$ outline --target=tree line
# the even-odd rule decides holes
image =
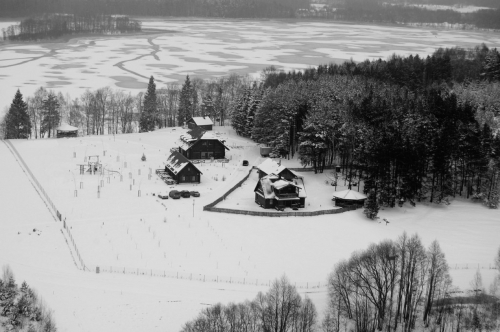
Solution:
[[[272,147],[274,155],[289,158],[297,154],[303,165],[310,165],[319,173],[327,166],[338,165],[342,167],[341,175],[351,188],[363,180],[365,192],[368,196],[366,213],[371,218],[376,218],[378,207],[401,205],[407,202],[413,205],[422,201],[447,203],[451,197],[461,196],[481,201],[490,207],[498,208],[500,175],[500,117],[500,85],[498,79],[499,58],[496,49],[490,50],[484,47],[464,53],[479,54],[476,58],[464,60],[449,55],[463,53],[458,51],[440,50],[426,59],[411,56],[404,58],[394,56],[387,60],[366,61],[362,63],[347,62],[341,65],[320,66],[301,73],[278,73],[274,70],[267,70],[263,86],[249,88],[241,93],[231,110],[233,127],[239,135],[249,137],[259,143]],[[469,80],[469,75],[480,79],[476,81]]]
[[[308,10],[300,10],[296,12],[299,17],[315,17],[330,20],[380,23],[401,24],[445,24],[448,26],[452,24],[458,25],[463,28],[500,29],[500,10],[497,3],[490,9],[483,9],[472,12],[464,13],[450,9],[440,9],[434,10],[422,7],[398,3],[394,3],[378,1],[356,0],[346,0],[344,3],[327,6],[319,14]]]
[[[497,299],[500,294],[500,274],[496,276],[488,292],[483,286],[481,274],[478,270],[470,282],[470,287],[464,292],[453,286],[446,257],[437,241],[433,241],[428,248],[424,247],[418,235],[409,236],[405,232],[396,240],[386,240],[353,253],[351,257],[336,264],[328,277],[328,302],[322,320],[318,321],[318,315],[314,303],[306,297],[304,301],[291,282],[285,277],[275,281],[266,294],[259,292],[254,300],[241,303],[217,304],[202,310],[196,318],[186,323],[180,331],[185,332],[316,332],[349,332],[402,331],[407,332],[415,330],[432,331],[492,331],[500,326],[500,304]],[[500,250],[494,261],[500,271]]]
[[[307,8],[310,0],[254,0],[250,1],[242,0],[162,0],[155,1],[135,0],[9,0],[2,0],[0,4],[0,16],[7,17],[20,17],[45,13],[66,13],[82,15],[102,15],[117,15],[168,16],[188,17],[186,16],[211,17],[274,18],[281,17],[285,18],[294,17],[297,8]]]
[[[103,34],[118,33],[137,32],[141,31],[141,22],[131,19],[125,16],[116,16],[96,14],[87,15],[61,14],[45,14],[24,19],[17,25],[12,25],[2,31],[4,40],[16,41],[49,39],[57,38],[66,35],[82,33],[93,33]]]
[[[147,91],[134,94],[105,87],[94,90],[86,90],[80,97],[74,98],[68,95],[41,87],[32,95],[25,97],[18,90],[0,125],[0,135],[7,139],[30,138],[35,139],[55,136],[56,129],[62,121],[78,128],[80,135],[95,135],[128,133],[153,130],[157,128],[181,126],[192,116],[209,116],[216,124],[223,125],[227,119],[230,106],[240,91],[250,84],[247,76],[231,75],[213,80],[192,79],[188,76],[183,84],[172,83],[158,88],[151,77]]]
[[[35,332],[39,331],[50,332],[56,332],[57,330],[51,313],[33,288],[32,290],[24,280],[20,288],[17,284],[12,271],[8,266],[4,266],[2,278],[0,278],[0,326],[7,331],[20,331]]]

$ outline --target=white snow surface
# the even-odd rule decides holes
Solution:
[[[37,290],[51,308],[60,331],[178,331],[184,322],[195,317],[201,309],[211,304],[253,299],[259,291],[266,291],[268,286],[260,286],[284,274],[314,301],[321,316],[326,306],[327,294],[324,285],[328,274],[336,263],[372,243],[387,239],[395,239],[405,231],[411,234],[418,233],[426,247],[437,238],[450,264],[455,285],[467,290],[475,272],[479,266],[486,289],[497,271],[489,269],[500,244],[500,212],[458,198],[449,205],[420,204],[380,210],[379,216],[390,221],[389,225],[366,219],[361,210],[339,214],[313,217],[271,218],[204,212],[202,207],[216,199],[248,174],[249,168],[241,165],[243,159],[256,166],[263,160],[255,143],[235,135],[232,129],[217,126],[213,128],[232,148],[228,153],[229,164],[212,163],[200,164],[202,184],[167,186],[153,173],[165,161],[183,129],[171,128],[148,133],[74,138],[12,141],[19,152],[66,220],[83,259],[91,271],[83,272],[77,268],[69,251],[68,239],[60,221],[56,221],[5,144],[0,142],[1,169],[0,176],[0,265],[10,264],[19,283],[25,280]],[[96,266],[175,272],[185,275],[217,277],[221,280],[245,280],[245,283],[211,282],[118,273],[94,273]],[[335,188],[325,184],[326,175],[300,171],[308,192],[307,202],[333,205],[330,198]],[[79,174],[78,164],[84,164],[84,156],[99,155],[106,171],[104,175]],[[165,193],[174,188],[200,191],[200,198],[158,200],[152,193]],[[256,182],[254,171],[248,180],[222,203],[236,206],[239,192],[248,192],[252,198]],[[283,166],[294,167],[297,160],[282,160]],[[96,188],[102,184],[99,199]],[[258,279],[258,286],[247,284]],[[148,161],[140,161],[143,152]]]

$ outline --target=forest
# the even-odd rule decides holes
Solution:
[[[130,19],[125,16],[115,16],[91,14],[93,15],[46,14],[44,15],[31,17],[23,20],[17,25],[12,25],[3,30],[3,39],[12,41],[19,40],[23,41],[28,40],[37,40],[58,38],[64,35],[68,35],[81,33],[102,34],[118,33],[137,32],[141,31],[141,24],[139,21]]]
[[[366,212],[368,217],[375,218],[379,207],[401,205],[407,202],[413,205],[422,201],[448,203],[452,197],[461,196],[484,202],[489,207],[498,207],[499,199],[500,136],[499,132],[500,92],[500,55],[496,49],[489,49],[485,45],[472,49],[439,49],[433,55],[423,59],[417,56],[401,57],[394,55],[387,60],[364,61],[360,63],[348,62],[321,66],[300,72],[283,73],[268,67],[262,86],[250,88],[241,94],[231,108],[232,125],[238,134],[273,148],[274,155],[289,158],[297,154],[304,166],[310,165],[318,172],[331,165],[340,165],[349,187],[362,181],[368,197]]]
[[[1,0],[0,5],[0,17],[20,17],[46,13],[67,13],[83,15],[94,14],[112,15],[111,14],[146,16],[176,16],[185,17],[189,16],[208,17],[221,17],[276,18],[287,18],[295,16],[295,11],[300,8],[307,8],[310,0],[254,0],[250,1],[244,0],[160,0],[156,1],[150,0]]]

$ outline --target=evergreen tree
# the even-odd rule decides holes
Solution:
[[[201,116],[203,116],[203,117],[207,116],[213,120],[214,118],[215,113],[215,109],[214,104],[212,98],[209,94],[207,94],[203,97],[201,107]]]
[[[28,108],[27,104],[23,101],[23,97],[19,90],[17,91],[5,119],[5,139],[24,139],[29,137],[31,133],[31,124],[28,112]]]
[[[250,98],[247,112],[246,123],[244,131],[244,135],[248,137],[251,137],[252,132],[253,128],[253,124],[256,112],[262,99],[262,95],[263,93],[262,89],[258,88],[257,89],[254,85]]]
[[[60,115],[59,111],[60,105],[57,99],[56,95],[51,92],[43,102],[42,107],[42,121],[41,126],[43,132],[48,132],[48,136],[50,139],[51,134],[54,130],[59,124],[60,120]]]
[[[177,117],[178,115],[178,125],[183,126],[187,120],[189,120],[193,116],[192,111],[193,106],[192,95],[192,88],[190,80],[188,75],[187,75],[180,94],[179,107]]]
[[[247,112],[250,95],[250,90],[246,90],[237,100],[233,105],[231,112],[231,122],[232,126],[235,130],[238,135],[244,135],[247,131]]]
[[[140,128],[140,132],[154,131],[156,122],[159,120],[157,109],[157,105],[156,86],[154,82],[154,77],[151,75],[148,86],[147,91],[144,97],[144,106],[141,113],[139,126]]]
[[[373,189],[368,193],[368,197],[365,201],[364,208],[364,214],[369,218],[373,220],[377,217],[379,209],[379,206],[377,200],[376,193],[374,189]]]

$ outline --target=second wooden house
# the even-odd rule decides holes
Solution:
[[[207,132],[200,128],[194,128],[185,135],[181,136],[182,143],[178,151],[185,157],[192,160],[199,159],[225,159],[225,151],[230,149],[224,144],[225,143],[213,134]]]
[[[270,174],[259,179],[259,180],[254,190],[255,196],[255,202],[263,208],[272,208],[283,209],[287,207],[294,208],[305,208],[305,200],[307,196],[302,178],[296,178],[292,181],[286,180],[275,174]]]
[[[201,183],[201,176],[202,172],[192,163],[185,157],[181,154],[177,152],[173,152],[168,158],[165,164],[165,171],[178,183]]]

